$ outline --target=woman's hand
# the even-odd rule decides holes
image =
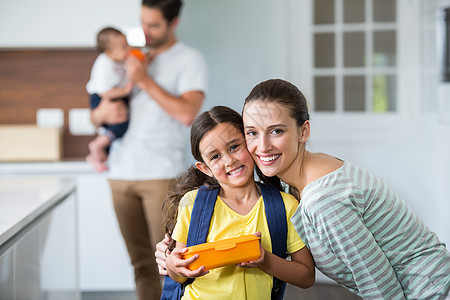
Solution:
[[[259,240],[260,250],[261,255],[260,256],[258,259],[246,262],[241,263],[236,266],[251,268],[257,267],[263,263],[264,261],[265,255],[265,251],[262,246],[261,244],[261,240]],[[261,233],[259,231],[253,234],[256,236],[261,237]]]
[[[173,279],[179,282],[173,275],[176,275],[176,277],[189,278],[194,278],[202,276],[208,274],[209,272],[204,266],[192,271],[186,267],[199,258],[199,255],[197,254],[187,259],[186,260],[182,259],[182,254],[186,252],[188,248],[182,247],[177,247],[167,256],[166,263],[166,267],[169,273]]]
[[[156,262],[158,266],[159,274],[164,276],[169,274],[168,273],[166,267],[166,258],[170,253],[169,249],[168,248],[170,241],[170,237],[166,234],[164,238],[161,242],[157,243],[156,248],[155,254]]]

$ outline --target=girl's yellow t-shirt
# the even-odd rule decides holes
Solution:
[[[246,268],[235,266],[227,266],[211,270],[207,275],[196,278],[192,284],[187,285],[182,299],[270,299],[273,281],[273,277],[258,268]],[[248,215],[241,215],[231,209],[218,197],[215,205],[207,240],[209,242],[250,234],[261,231],[261,242],[264,249],[271,251],[271,242],[262,195]],[[198,190],[186,193],[180,202],[177,221],[172,237],[182,243],[186,243],[193,206]],[[290,220],[298,205],[298,201],[291,194],[281,193],[285,206],[288,229],[287,240],[287,253],[293,253],[306,246],[295,230]]]

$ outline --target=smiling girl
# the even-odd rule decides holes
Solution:
[[[196,278],[192,283],[186,286],[183,299],[270,299],[274,276],[282,280],[304,288],[311,286],[314,282],[314,263],[308,250],[289,221],[299,202],[290,194],[282,193],[288,227],[286,246],[292,260],[286,260],[271,253],[272,246],[266,218],[265,207],[260,188],[254,180],[254,163],[246,147],[241,116],[232,109],[222,106],[217,106],[200,115],[193,124],[191,130],[191,151],[197,162],[183,175],[176,180],[172,196],[163,204],[167,219],[166,228],[176,242],[176,247],[167,257],[166,264],[169,275],[174,280],[182,284],[189,278]],[[181,259],[185,250],[191,215],[198,190],[202,185],[217,186],[219,190],[213,213],[207,238],[209,242],[255,233],[261,236],[261,255],[257,260],[242,263],[238,266],[227,266],[207,271],[202,267],[192,272],[186,267],[199,257],[198,255],[186,260]]]

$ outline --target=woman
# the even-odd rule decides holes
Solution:
[[[289,185],[291,192],[300,199],[299,207],[291,220],[298,233],[308,246],[319,270],[352,292],[366,299],[444,299],[450,288],[450,254],[434,233],[429,230],[394,192],[383,182],[371,174],[350,163],[326,154],[308,152],[305,146],[310,134],[310,121],[305,98],[298,88],[288,82],[276,79],[263,82],[253,88],[244,103],[243,117],[247,146],[255,161],[258,168],[257,172],[262,181],[277,186],[281,180]]]

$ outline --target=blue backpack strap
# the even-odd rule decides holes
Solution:
[[[258,183],[260,187],[264,202],[266,216],[270,233],[272,245],[272,252],[278,256],[286,259],[287,253],[286,245],[287,237],[287,225],[285,205],[280,192],[274,187]]]
[[[194,204],[191,216],[186,246],[188,247],[206,242],[212,216],[219,189],[218,186],[208,187],[202,186],[198,191]],[[169,276],[165,276],[163,291],[162,290],[161,300],[177,300],[181,298],[184,292],[185,286],[193,282],[195,279],[189,278],[185,283],[181,284],[173,280]]]
[[[206,243],[207,236],[209,231],[210,224],[219,189],[218,186],[208,187],[202,186],[198,191],[194,204],[193,209],[191,214],[191,218],[187,240],[187,247],[192,246],[203,243]]]
[[[177,300],[181,299],[182,293],[182,289],[181,284],[175,281],[167,275],[165,275],[163,288],[160,300]]]
[[[258,183],[262,194],[265,207],[265,211],[270,234],[272,247],[272,253],[273,253],[282,258],[286,258],[287,254],[286,241],[287,243],[287,230],[286,209],[280,191],[273,187],[265,184]],[[274,280],[271,299],[283,299],[286,283],[275,277]]]

